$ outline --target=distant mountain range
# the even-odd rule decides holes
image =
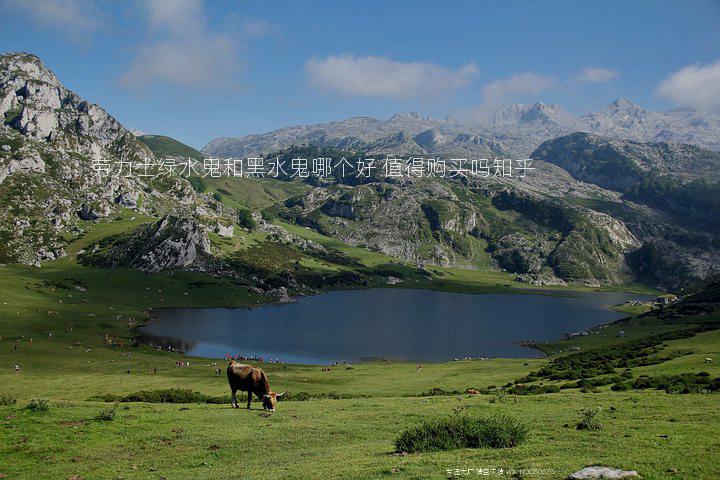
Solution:
[[[527,156],[544,141],[575,132],[593,133],[607,138],[649,142],[680,142],[720,151],[720,112],[702,112],[688,107],[665,112],[648,111],[626,99],[619,99],[600,110],[576,118],[560,106],[541,103],[509,105],[474,121],[460,120],[454,118],[434,119],[415,113],[396,114],[388,120],[360,117],[322,124],[291,126],[261,134],[246,135],[238,138],[218,137],[203,148],[202,154],[221,157],[265,155],[297,145],[336,148],[363,152],[369,154],[388,154],[395,155],[422,154],[462,156],[467,155],[493,157],[503,155],[516,157]]]
[[[225,277],[277,299],[332,287],[426,278],[436,265],[515,273],[517,282],[607,285],[640,282],[673,290],[720,273],[720,154],[701,146],[667,140],[680,139],[717,146],[717,119],[684,109],[666,113],[648,112],[622,100],[596,113],[576,118],[555,105],[509,105],[471,126],[452,119],[434,120],[415,114],[399,114],[386,121],[363,117],[323,125],[290,127],[266,134],[212,142],[203,153],[218,155],[277,154],[285,159],[350,156],[356,153],[466,155],[527,155],[534,159],[531,176],[384,177],[381,156],[377,170],[369,178],[292,178],[214,178],[201,175],[162,175],[154,160],[171,155],[200,160],[201,153],[169,137],[130,132],[100,106],[92,104],[70,90],[35,55],[11,52],[0,57],[0,263],[39,264],[68,255],[83,263],[106,267],[128,267],[150,272],[194,270]],[[342,244],[388,255],[388,262],[368,268],[339,250],[316,243],[317,232]],[[107,164],[134,165],[140,175],[103,175],[100,170]],[[576,131],[580,125],[591,125],[603,135]],[[632,134],[636,139],[617,139]]]

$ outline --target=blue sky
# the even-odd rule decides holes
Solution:
[[[256,1],[140,0],[125,2],[74,0],[0,0],[0,44],[3,51],[23,50],[37,54],[69,88],[106,109],[128,127],[171,136],[199,148],[213,138],[258,133],[293,124],[321,122],[362,115],[386,118],[397,112],[416,111],[436,117],[480,113],[503,103],[541,101],[560,104],[576,115],[595,109],[623,96],[647,108],[665,110],[684,103],[700,105],[716,102],[720,81],[720,1],[661,2],[657,1],[533,1],[519,2],[355,1],[278,2]]]

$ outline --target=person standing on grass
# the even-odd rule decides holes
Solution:
[[[19,364],[15,364],[14,367],[16,375],[17,374],[19,374],[20,368]]]

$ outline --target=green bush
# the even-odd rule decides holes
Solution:
[[[509,394],[520,395],[531,395],[551,393],[556,393],[560,392],[561,387],[556,385],[549,385],[545,386],[541,385],[529,385],[517,384],[507,390]]]
[[[632,384],[632,388],[637,389],[655,389],[664,390],[668,393],[678,393],[682,394],[693,393],[704,393],[720,391],[720,377],[712,379],[708,372],[701,372],[696,374],[690,373],[684,373],[679,375],[650,377],[644,375],[637,378]]]
[[[262,219],[266,221],[271,223],[277,219],[277,215],[273,212],[269,210],[266,209],[261,211],[261,215]]]
[[[102,409],[95,418],[96,420],[105,421],[111,421],[114,419],[118,403],[115,403],[113,406]]]
[[[243,228],[251,231],[253,230],[258,226],[252,216],[250,211],[246,209],[240,209],[237,213],[238,221],[238,225]]]
[[[193,188],[197,193],[201,193],[205,191],[206,190],[206,186],[203,180],[199,177],[188,177],[187,179]]]
[[[17,399],[13,396],[8,394],[2,393],[4,394],[0,394],[0,406],[11,406],[16,404],[17,403]]]
[[[50,404],[49,399],[45,398],[32,398],[27,405],[26,408],[31,411],[36,412],[44,412],[50,409]]]
[[[596,409],[586,409],[584,408],[579,411],[580,415],[580,419],[576,427],[579,430],[598,430],[602,428],[602,426],[597,417],[600,411],[599,407]]]
[[[612,385],[611,388],[612,391],[625,391],[630,389],[632,385],[628,382],[620,382]]]
[[[157,390],[145,390],[139,391],[123,396],[112,394],[93,395],[87,401],[120,402],[167,403],[198,403],[215,404],[230,403],[230,396],[210,396],[187,389],[161,389]]]
[[[557,380],[584,380],[578,387],[593,387],[611,383],[611,378],[593,379],[593,377],[616,374],[616,369],[624,369],[622,376],[630,379],[633,375],[628,369],[634,367],[656,365],[692,352],[686,351],[673,351],[661,355],[662,342],[690,337],[698,333],[718,327],[708,323],[692,329],[668,332],[618,344],[581,352],[577,352],[555,358],[536,372],[532,372],[525,377],[516,380],[515,383],[528,383],[538,379]]]
[[[463,393],[458,390],[449,391],[443,389],[439,387],[432,387],[429,391],[421,393],[419,396],[446,396],[459,395]]]
[[[528,438],[529,430],[525,425],[508,416],[497,416],[485,418],[479,418],[462,415],[458,415],[435,420],[427,421],[418,426],[405,430],[394,443],[397,451],[412,453],[465,448],[510,448],[520,444]]]

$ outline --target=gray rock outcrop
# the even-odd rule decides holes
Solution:
[[[611,480],[634,479],[641,478],[639,474],[635,471],[630,471],[602,466],[590,466],[578,471],[566,478],[569,480],[587,480],[600,479]]]

